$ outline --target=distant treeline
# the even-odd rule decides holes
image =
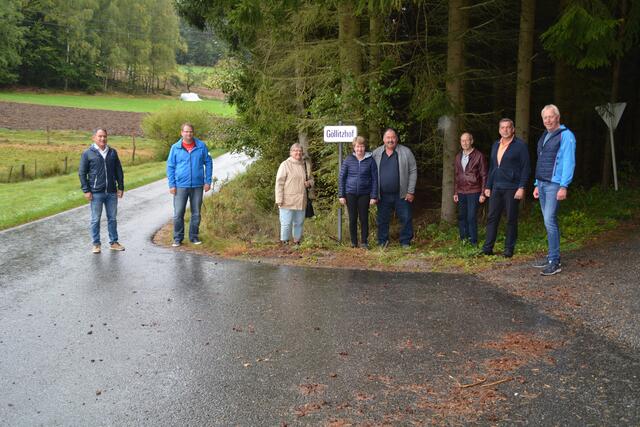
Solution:
[[[16,83],[41,87],[72,88],[92,91],[109,88],[117,84],[125,89],[149,92],[163,89],[172,73],[176,72],[176,57],[182,62],[200,65],[213,65],[221,55],[221,47],[210,32],[196,31],[183,26],[182,30],[171,0],[3,0],[0,4],[0,85]]]

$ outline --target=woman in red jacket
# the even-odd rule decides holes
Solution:
[[[454,202],[458,204],[458,217],[459,231],[461,240],[467,240],[473,245],[477,245],[478,240],[477,231],[477,211],[480,203],[484,203],[485,199],[483,192],[486,186],[487,178],[487,163],[483,154],[473,147],[473,138],[470,133],[466,132],[461,135],[460,140],[462,151],[457,154],[454,164],[455,177],[454,182],[454,193],[453,198]]]

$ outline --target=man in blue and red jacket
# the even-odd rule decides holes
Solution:
[[[567,188],[571,182],[574,174],[576,141],[574,134],[564,126],[560,124],[560,111],[553,103],[544,107],[541,112],[543,123],[546,129],[540,138],[537,145],[537,161],[533,194],[534,198],[539,199],[548,239],[548,255],[546,259],[534,263],[535,267],[542,268],[542,275],[553,275],[561,271],[560,254],[560,232],[557,217],[559,202],[567,198]]]
[[[173,242],[172,246],[176,247],[180,246],[184,237],[184,216],[188,199],[190,203],[191,215],[189,230],[189,239],[192,243],[197,245],[202,243],[199,238],[200,211],[203,199],[203,193],[211,189],[213,163],[206,145],[194,136],[194,129],[192,124],[186,123],[181,126],[181,134],[182,138],[172,145],[167,161],[167,172],[169,191],[174,197],[174,221]]]
[[[525,189],[530,173],[530,163],[527,144],[515,136],[515,129],[512,119],[504,118],[499,121],[499,131],[501,138],[494,143],[491,151],[490,164],[487,187],[484,191],[485,196],[489,198],[489,210],[488,214],[486,238],[481,252],[486,255],[493,255],[493,249],[495,242],[499,223],[502,212],[506,210],[507,222],[506,237],[503,255],[508,258],[513,256],[517,239],[519,202],[524,197]]]

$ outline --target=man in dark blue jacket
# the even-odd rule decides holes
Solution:
[[[107,133],[105,129],[99,128],[94,133],[92,137],[94,144],[82,153],[79,168],[79,176],[84,197],[91,203],[91,232],[93,244],[92,252],[96,254],[101,253],[100,224],[103,206],[106,210],[110,243],[110,250],[123,251],[124,247],[118,243],[117,223],[116,219],[117,213],[117,199],[122,198],[124,190],[124,177],[122,167],[116,150],[107,145]]]
[[[212,169],[213,163],[206,145],[194,136],[194,129],[192,124],[184,123],[181,127],[182,138],[172,145],[167,161],[167,175],[170,194],[174,195],[174,218],[173,247],[180,246],[184,237],[184,216],[188,199],[190,203],[191,217],[189,231],[189,239],[192,243],[197,245],[202,243],[199,238],[200,211],[203,199],[203,193],[210,190],[212,181]]]
[[[527,144],[515,136],[515,128],[512,120],[504,117],[499,123],[499,131],[501,138],[494,143],[491,151],[489,172],[485,196],[489,198],[489,207],[486,236],[485,242],[481,252],[486,255],[492,255],[500,219],[502,212],[506,210],[507,222],[506,238],[503,256],[508,257],[513,257],[517,236],[519,201],[524,197],[525,189],[530,172],[530,163]]]
[[[533,194],[534,198],[539,199],[548,239],[548,256],[543,260],[534,263],[534,267],[543,269],[541,274],[547,276],[561,272],[560,253],[560,232],[557,220],[557,213],[560,201],[565,200],[567,196],[567,188],[572,180],[575,167],[575,158],[576,140],[574,134],[564,126],[560,124],[560,111],[553,103],[544,107],[541,112],[542,119],[546,130],[539,139],[537,146],[537,161]]]

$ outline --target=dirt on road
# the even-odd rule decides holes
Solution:
[[[147,113],[124,112],[63,107],[58,107],[6,102],[0,102],[0,127],[15,129],[42,130],[48,129],[91,131],[98,127],[104,127],[113,135],[142,135],[141,122]]]
[[[540,275],[540,270],[532,267],[531,257],[517,256],[508,260],[498,258],[488,266],[480,267],[475,272],[476,276],[534,305],[550,316],[580,327],[585,327],[625,347],[640,349],[640,287],[637,283],[640,276],[640,265],[635,261],[640,253],[640,217],[621,224],[617,229],[596,237],[582,249],[563,254],[563,272],[547,278]],[[255,247],[245,245],[231,246],[221,251],[208,248],[205,240],[205,245],[197,247],[187,245],[180,249],[202,253],[216,257],[231,258],[276,264],[317,267],[392,271],[433,272],[433,262],[419,252],[403,253],[404,263],[389,265],[365,257],[362,249],[335,251],[304,247],[279,246]],[[167,246],[171,243],[171,224],[167,224],[154,237],[155,243]],[[461,273],[456,267],[445,268],[439,266],[439,272]]]

